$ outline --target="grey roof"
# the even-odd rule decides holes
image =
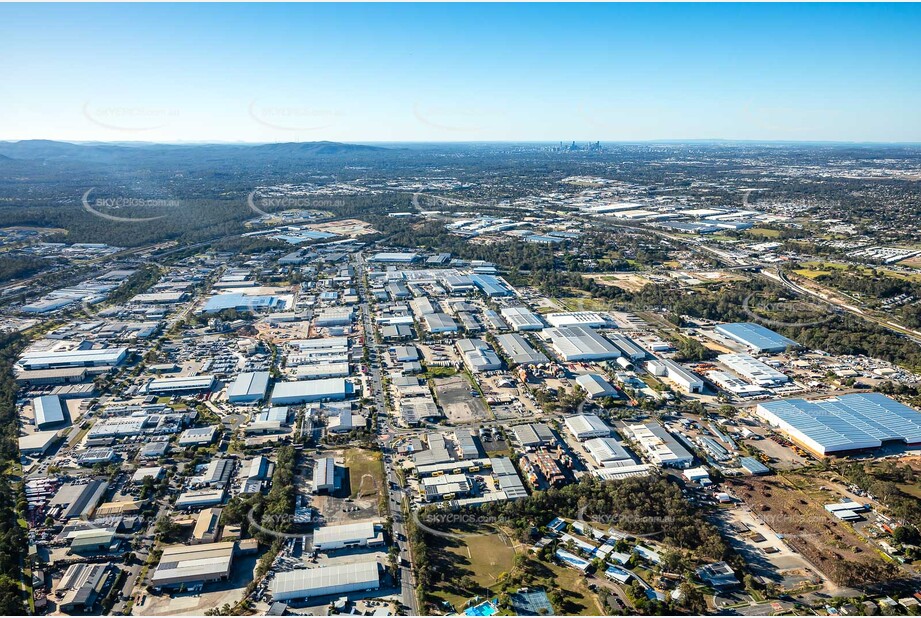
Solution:
[[[536,364],[541,364],[550,362],[546,355],[532,347],[522,335],[515,333],[497,335],[496,340],[503,351],[513,363],[521,365]]]
[[[354,563],[296,570],[280,573],[272,581],[272,594],[274,598],[283,600],[310,597],[349,591],[376,588],[380,586],[379,567],[376,561]]]
[[[61,423],[65,422],[65,417],[60,398],[54,395],[46,395],[38,397],[33,400],[33,408],[36,427]]]
[[[578,360],[597,360],[621,357],[620,350],[603,337],[591,329],[582,327],[565,327],[567,328],[550,329],[543,332],[550,338],[553,345],[565,360],[569,361]]]
[[[270,373],[266,371],[261,372],[247,372],[239,374],[232,384],[228,386],[227,393],[229,398],[236,398],[259,399],[264,398],[268,388]]]

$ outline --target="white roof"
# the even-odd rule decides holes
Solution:
[[[280,573],[275,577],[272,583],[272,595],[278,597],[293,598],[314,596],[314,592],[341,587],[357,586],[352,589],[375,588],[379,586],[379,567],[377,561],[368,561],[347,564],[296,570]]]
[[[362,541],[373,539],[376,535],[374,521],[363,521],[354,523],[326,526],[316,529],[313,538],[314,544],[318,546],[331,543],[345,543],[355,541]]]
[[[597,360],[620,357],[621,353],[619,349],[606,339],[589,328],[575,326],[573,327],[557,328],[544,331],[544,336],[549,337],[554,347],[566,361],[580,360]]]

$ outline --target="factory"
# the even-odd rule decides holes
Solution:
[[[296,570],[278,573],[271,584],[272,599],[277,602],[298,601],[321,597],[337,597],[352,592],[376,590],[380,587],[380,568],[377,560]]]
[[[21,357],[19,365],[26,370],[57,369],[75,367],[114,367],[124,361],[127,356],[127,348],[103,348],[101,349],[81,349],[61,351],[56,350],[44,352],[28,352]]]
[[[324,526],[315,530],[313,538],[313,546],[316,550],[325,552],[348,548],[369,547],[384,545],[384,538],[382,529],[374,520],[344,524]]]
[[[779,371],[747,354],[722,354],[716,358],[731,370],[751,383],[760,387],[769,387],[782,385],[789,382],[789,378]]]
[[[58,596],[57,609],[63,612],[84,612],[92,610],[102,595],[112,569],[112,563],[103,562],[94,564],[84,563],[78,563],[68,566],[55,591]]]
[[[666,377],[685,391],[689,393],[701,393],[704,389],[704,381],[700,376],[685,368],[678,363],[670,359],[659,359],[655,360],[647,361],[646,366],[647,370],[653,375],[661,377]]]
[[[501,309],[501,314],[504,319],[511,327],[515,332],[528,331],[535,331],[542,330],[545,325],[540,317],[525,307],[521,306],[507,307]]]
[[[549,324],[556,328],[576,326],[591,328],[603,328],[611,325],[611,321],[608,317],[596,312],[569,312],[567,313],[551,313],[546,315],[545,318]]]
[[[516,441],[522,448],[532,448],[542,446],[547,446],[557,441],[549,426],[543,423],[532,423],[512,427],[512,431]]]
[[[486,274],[473,274],[471,278],[472,283],[484,293],[487,297],[501,297],[514,295],[512,289],[501,279],[495,276]]]
[[[619,462],[627,462],[632,463],[633,459],[621,443],[611,437],[601,437],[587,440],[584,442],[584,446],[590,457],[601,467],[612,467],[619,464]]]
[[[571,327],[549,329],[543,332],[543,336],[549,339],[553,347],[563,360],[568,361],[604,360],[617,358],[621,356],[619,349],[606,339],[589,328],[575,326]]]
[[[233,404],[247,404],[256,403],[264,399],[268,390],[270,375],[268,371],[261,371],[257,372],[247,372],[239,374],[235,380],[228,386],[227,391],[228,401]]]
[[[536,364],[542,364],[550,362],[546,355],[532,347],[522,335],[515,333],[497,335],[495,339],[503,352],[513,364],[526,366]]]
[[[684,446],[661,425],[655,422],[651,422],[644,425],[628,425],[626,429],[654,463],[663,467],[686,468],[692,464],[694,457]]]
[[[472,373],[480,373],[486,371],[492,371],[501,369],[502,363],[499,357],[489,346],[486,342],[480,339],[461,339],[456,342],[456,346],[463,359],[466,366]]]
[[[756,414],[769,424],[783,432],[791,439],[814,453],[822,456],[878,448],[887,442],[898,442],[913,445],[921,444],[921,413],[890,398],[877,393],[843,395],[835,398],[810,401],[802,399],[782,400],[758,404]]]
[[[235,543],[231,541],[201,545],[172,545],[164,548],[159,562],[150,580],[151,586],[155,588],[169,588],[227,580],[230,576],[235,547]]]
[[[316,460],[313,469],[313,492],[316,494],[329,494],[334,492],[337,488],[335,468],[335,459],[331,457],[325,457]]]
[[[207,391],[212,389],[215,383],[215,377],[210,375],[203,376],[179,377],[153,379],[147,385],[145,389],[147,393],[169,394],[184,393],[189,393],[199,391]]]
[[[470,493],[472,488],[468,477],[464,474],[444,474],[444,475],[428,477],[422,479],[421,484],[426,501],[431,502],[443,500],[452,500],[465,497]]]
[[[582,414],[565,418],[564,423],[569,432],[580,441],[584,441],[592,438],[609,437],[611,434],[611,428],[604,423],[597,415],[591,414]]]
[[[191,428],[184,431],[180,434],[178,441],[178,445],[183,447],[196,446],[204,446],[212,443],[217,435],[217,426],[207,426],[203,427]]]
[[[617,397],[618,395],[616,388],[598,374],[582,374],[577,377],[575,381],[586,393],[589,400],[592,400],[605,397]]]
[[[60,399],[57,395],[44,395],[34,399],[32,404],[33,406],[35,425],[38,430],[45,430],[53,428],[60,428],[69,423]]]
[[[348,381],[342,378],[329,378],[327,379],[294,381],[290,382],[280,382],[276,384],[271,396],[271,402],[273,406],[284,405],[293,405],[312,402],[338,400],[343,400],[353,392],[353,387]]]
[[[49,515],[59,520],[82,519],[88,518],[92,514],[108,488],[108,482],[98,479],[93,479],[88,482],[76,482],[62,485],[51,499],[48,505]]]
[[[457,332],[458,328],[456,323],[453,318],[444,313],[426,314],[423,318],[423,322],[431,334],[452,333]]]
[[[717,333],[744,345],[756,353],[776,353],[783,352],[789,347],[799,347],[796,342],[760,325],[752,323],[733,323],[719,325],[714,328]]]

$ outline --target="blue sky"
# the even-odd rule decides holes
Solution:
[[[0,4],[0,138],[126,141],[395,141],[743,139],[779,140],[921,141],[921,4],[419,4],[170,4],[148,5]]]

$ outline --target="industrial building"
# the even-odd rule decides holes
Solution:
[[[461,339],[456,342],[456,346],[463,359],[466,366],[472,373],[477,373],[501,369],[502,363],[499,357],[490,347],[486,342],[480,339]]]
[[[456,323],[452,317],[444,313],[435,313],[431,314],[427,314],[423,317],[423,321],[426,327],[432,334],[449,333],[457,332],[458,328]]]
[[[571,327],[550,329],[543,332],[543,336],[549,339],[553,347],[563,360],[568,361],[601,360],[612,359],[621,356],[620,350],[606,339],[591,329],[575,326]]]
[[[469,478],[464,474],[443,474],[445,475],[428,477],[421,480],[421,484],[424,495],[426,501],[431,502],[443,500],[452,500],[465,497],[470,493],[472,488]]]
[[[585,440],[584,446],[590,457],[601,467],[607,467],[611,466],[617,462],[632,462],[633,458],[628,452],[622,444],[612,437],[601,437],[592,439]]]
[[[313,537],[313,547],[318,551],[332,551],[340,549],[362,547],[377,546],[385,544],[382,528],[374,521],[363,521],[353,523],[324,526],[315,530]]]
[[[686,468],[692,464],[694,457],[684,446],[661,425],[655,422],[651,422],[644,425],[628,425],[626,429],[654,463],[663,467]]]
[[[666,377],[682,389],[689,393],[701,393],[704,389],[704,382],[701,377],[671,359],[657,359],[646,362],[646,369],[655,376]]]
[[[179,495],[174,506],[178,509],[182,509],[193,510],[222,504],[226,495],[224,488],[212,488],[186,491]]]
[[[333,400],[343,400],[352,393],[352,385],[346,380],[342,378],[327,378],[329,379],[295,381],[291,382],[280,382],[275,385],[271,397],[271,405],[294,405],[302,403]]]
[[[523,335],[515,333],[497,335],[496,340],[502,351],[508,358],[512,364],[525,366],[535,364],[541,364],[550,362],[547,356],[530,345]]]
[[[50,431],[38,431],[19,438],[18,442],[20,453],[24,456],[44,455],[57,440],[57,431],[52,430]]]
[[[60,520],[81,519],[88,519],[92,514],[108,488],[108,483],[100,479],[92,479],[87,482],[76,482],[62,485],[51,499],[48,505],[48,512],[50,516]]]
[[[473,274],[471,278],[472,283],[484,293],[487,297],[498,297],[509,296],[513,294],[512,289],[501,279],[495,276],[487,274]]]
[[[86,612],[92,610],[102,595],[113,564],[104,562],[92,564],[78,563],[68,566],[55,591],[59,596],[57,603],[58,610],[65,612]]]
[[[178,445],[183,447],[194,446],[201,446],[211,444],[214,440],[217,434],[217,426],[207,426],[205,427],[191,428],[184,431],[180,434],[178,441]]]
[[[34,352],[28,352],[21,357],[19,364],[23,369],[28,370],[55,369],[73,367],[113,367],[123,362],[127,355],[127,348],[80,349],[62,351]]]
[[[331,457],[316,459],[313,470],[313,491],[317,494],[334,492],[337,487],[335,469],[335,459]]]
[[[899,442],[911,445],[921,444],[921,413],[884,395],[876,393],[843,395],[839,397],[812,401],[801,399],[784,400],[762,403],[756,407],[756,413],[769,424],[783,432],[800,445],[819,455],[826,455],[866,449],[878,448],[887,442]]]
[[[595,312],[582,311],[584,312],[551,313],[544,316],[548,323],[557,328],[563,327],[578,326],[590,328],[602,328],[610,325],[611,320],[605,315]]]
[[[648,352],[629,337],[615,333],[607,335],[607,338],[621,351],[624,356],[634,362],[642,360],[648,356]]]
[[[270,373],[266,371],[261,371],[257,372],[247,372],[239,374],[235,380],[228,386],[227,391],[228,401],[233,404],[238,404],[255,403],[265,399],[269,384]]]
[[[500,312],[505,321],[509,324],[514,331],[533,331],[542,330],[545,325],[539,316],[523,306],[503,307]]]
[[[271,584],[272,597],[274,601],[297,601],[320,597],[340,596],[352,592],[375,590],[380,587],[380,568],[377,560],[296,570],[278,573]]]
[[[716,358],[731,370],[744,378],[749,382],[760,387],[767,387],[778,386],[789,382],[789,378],[781,372],[747,354],[722,354]]]
[[[302,380],[309,380],[345,377],[349,377],[351,373],[348,362],[336,362],[332,363],[328,363],[308,364],[295,366],[293,372],[293,377]]]
[[[738,342],[748,347],[756,353],[776,353],[785,351],[789,347],[797,347],[799,344],[792,340],[760,325],[753,323],[731,323],[716,326],[714,330],[719,334]]]
[[[45,395],[33,399],[32,405],[33,409],[35,425],[37,429],[42,430],[53,428],[60,428],[68,424],[68,418],[65,412],[59,397],[55,395]]]
[[[586,392],[588,400],[592,400],[604,397],[617,397],[618,393],[617,389],[601,376],[597,374],[582,374],[577,377],[575,381]]]
[[[204,376],[177,377],[152,379],[147,385],[145,389],[147,393],[172,394],[211,390],[215,383],[215,378],[209,374]]]
[[[516,441],[520,445],[524,448],[543,446],[549,445],[557,440],[549,426],[543,423],[532,423],[513,427],[511,428]]]
[[[155,588],[171,588],[180,586],[226,580],[230,576],[235,547],[235,543],[231,541],[204,545],[172,545],[164,548],[159,562],[150,580],[151,586]]]
[[[607,437],[611,435],[611,428],[607,425],[595,414],[582,414],[565,418],[564,423],[570,433],[580,441],[584,441],[592,438]]]
[[[191,544],[201,544],[212,543],[218,540],[220,535],[220,522],[222,510],[221,508],[212,507],[212,508],[203,509],[198,516],[192,533]]]

